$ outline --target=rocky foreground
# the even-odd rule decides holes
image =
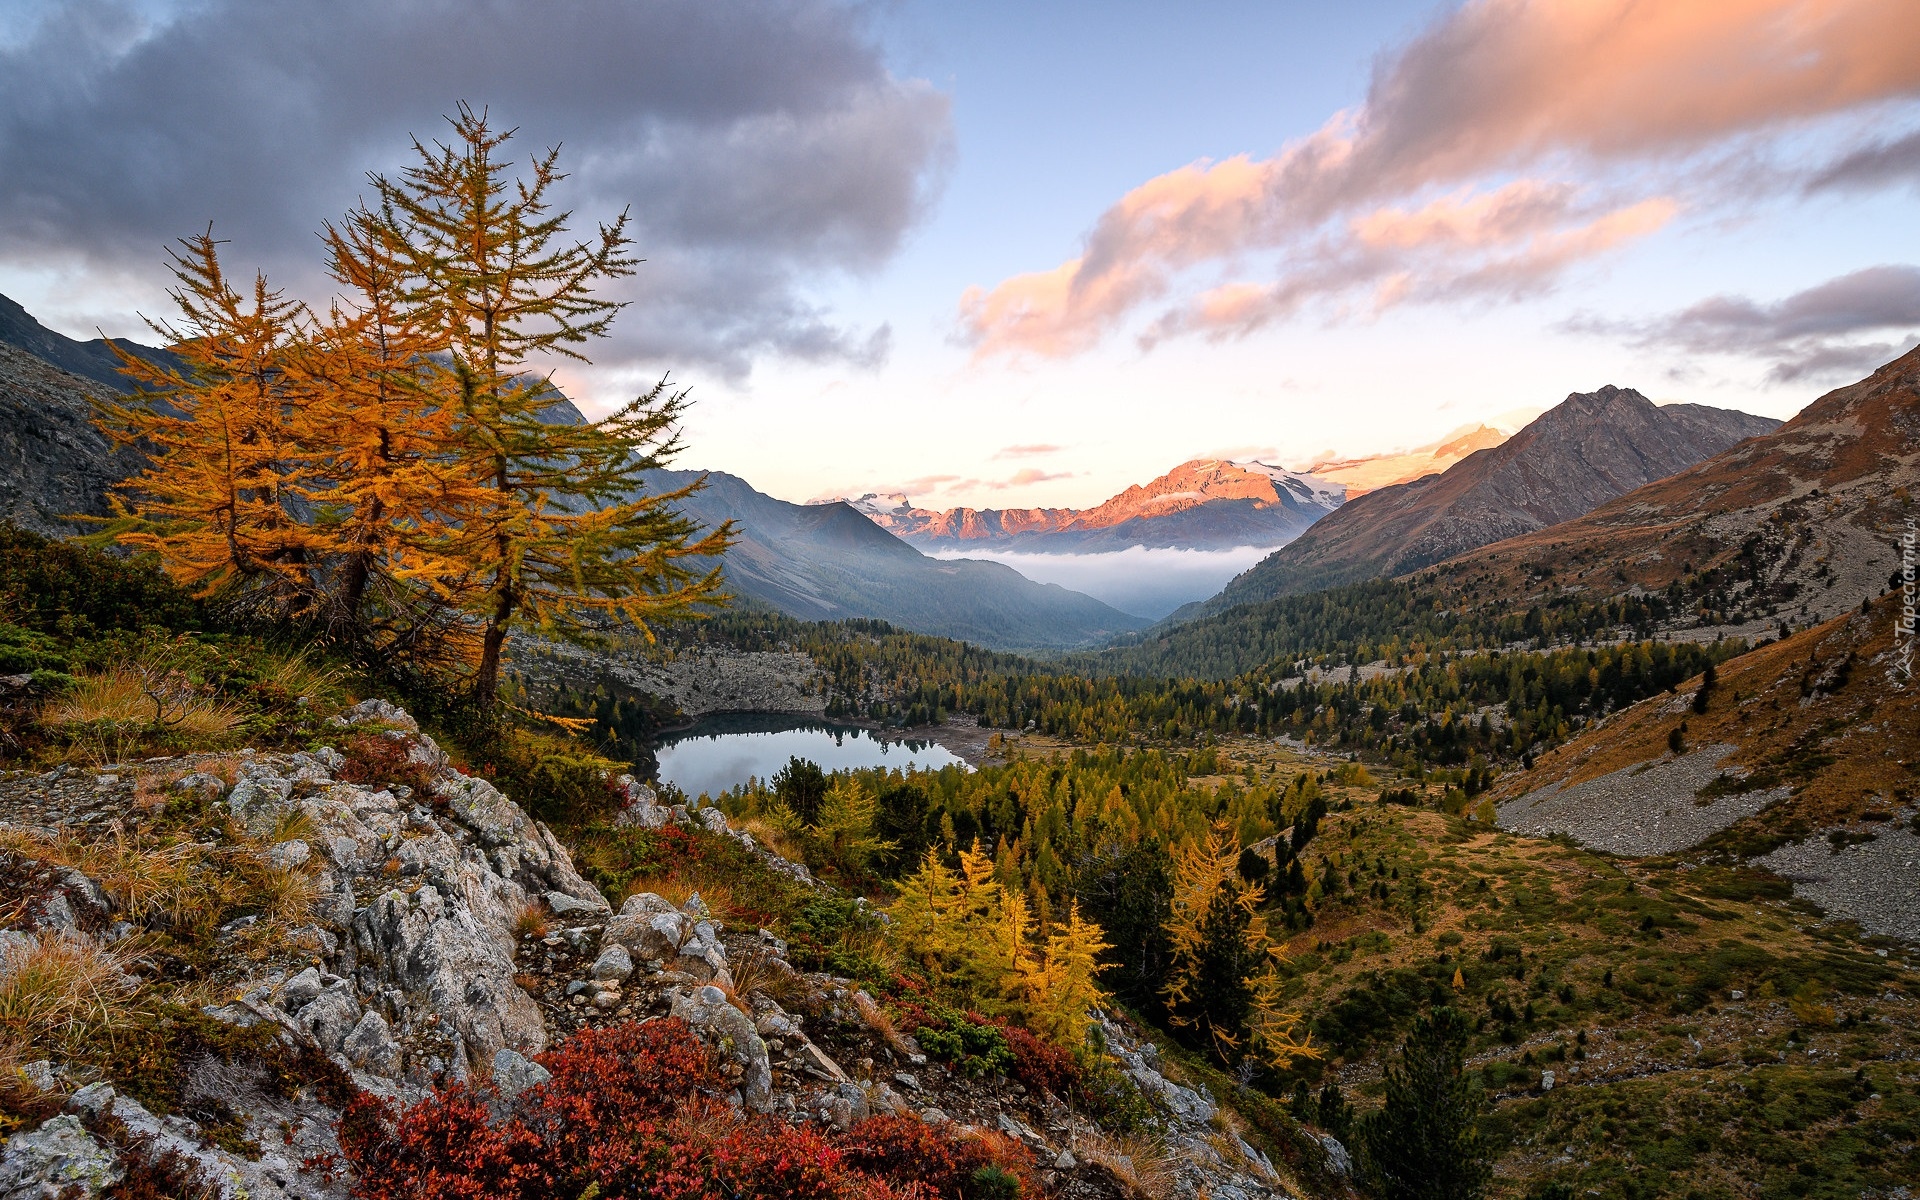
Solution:
[[[344,733],[388,739],[395,773],[426,785],[338,779],[346,759],[338,750],[226,756],[230,786],[203,755],[98,771],[0,776],[0,836],[114,838],[130,805],[153,802],[152,779],[223,805],[277,867],[310,879],[312,919],[266,953],[226,955],[220,991],[200,1012],[229,1028],[267,1031],[288,1061],[304,1065],[298,1086],[273,1087],[244,1064],[190,1062],[187,1089],[233,1117],[244,1136],[216,1138],[185,1113],[156,1113],[111,1080],[46,1059],[19,1068],[55,1115],[10,1137],[0,1155],[0,1200],[102,1196],[143,1160],[228,1200],[346,1197],[353,1182],[336,1169],[340,1112],[356,1091],[407,1104],[448,1082],[492,1083],[502,1102],[547,1076],[537,1056],[578,1029],[676,1016],[722,1053],[737,1108],[793,1123],[846,1128],[876,1112],[997,1131],[1031,1150],[1041,1184],[1056,1195],[1123,1196],[1149,1169],[1056,1096],[1004,1079],[971,1079],[929,1061],[912,1038],[895,1030],[874,999],[845,979],[795,970],[772,931],[728,927],[694,896],[679,906],[646,891],[627,897],[617,911],[577,872],[564,845],[487,781],[459,772],[402,709],[370,700],[336,720]],[[1152,1046],[1116,1019],[1102,1020],[1109,1049],[1154,1110],[1166,1187],[1179,1196],[1248,1197],[1284,1194],[1272,1163],[1217,1120],[1214,1099],[1166,1078]],[[137,935],[96,881],[73,869],[32,872],[0,949],[18,953],[50,940],[111,947]],[[805,870],[729,828],[718,811],[660,807],[650,789],[623,776],[624,824],[688,825],[737,840],[775,869],[817,888]],[[250,917],[219,931],[238,945]]]

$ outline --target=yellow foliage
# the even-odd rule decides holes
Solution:
[[[1321,1058],[1321,1051],[1312,1045],[1310,1036],[1300,1037],[1301,1014],[1284,1008],[1281,999],[1283,984],[1271,961],[1266,971],[1253,980],[1251,1010],[1248,1023],[1252,1048],[1271,1066],[1282,1071],[1300,1058]],[[1277,950],[1271,956],[1277,958]]]
[[[1069,907],[1068,920],[1049,934],[1042,959],[1027,971],[1026,990],[1033,1027],[1057,1044],[1074,1050],[1084,1046],[1091,1022],[1089,1011],[1105,1003],[1109,996],[1098,986],[1099,954],[1112,946],[1104,941],[1100,925],[1082,918],[1075,903]]]
[[[1176,1007],[1193,999],[1191,991],[1202,951],[1202,924],[1209,907],[1224,888],[1232,894],[1234,903],[1248,914],[1248,945],[1264,950],[1267,940],[1266,920],[1258,911],[1265,889],[1240,881],[1237,868],[1240,848],[1223,823],[1214,823],[1204,836],[1174,849],[1174,878],[1167,930],[1172,951],[1169,978],[1164,991],[1170,1005]]]

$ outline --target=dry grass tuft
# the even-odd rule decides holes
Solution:
[[[538,938],[546,938],[551,929],[545,904],[538,900],[531,900],[523,905],[515,917],[513,925],[513,933],[516,939],[529,937]]]
[[[884,1040],[889,1047],[902,1061],[906,1061],[914,1052],[913,1047],[908,1044],[884,1009],[864,990],[857,990],[852,994],[855,1006],[862,1020],[870,1029]]]
[[[75,743],[101,764],[123,761],[142,745],[159,737],[184,738],[203,745],[229,737],[244,719],[244,710],[234,702],[198,694],[181,676],[162,667],[129,662],[80,679],[41,709],[39,724]]]
[[[810,989],[804,977],[784,962],[765,952],[753,951],[744,955],[731,968],[735,992],[744,997],[759,993],[784,1006],[801,1002],[808,996]]]
[[[129,1019],[131,999],[137,986],[125,973],[126,961],[121,955],[83,935],[42,935],[0,946],[0,1057],[17,1061],[46,1056],[49,1050],[62,1051]]]
[[[335,668],[318,666],[302,651],[274,661],[272,666],[259,674],[255,686],[279,694],[289,701],[303,705],[321,716],[327,716],[345,705],[349,698],[343,688],[344,672]]]
[[[1071,1147],[1076,1156],[1104,1167],[1132,1194],[1145,1200],[1166,1200],[1173,1195],[1177,1179],[1176,1158],[1162,1143],[1140,1134],[1114,1136],[1099,1130],[1082,1128]]]
[[[790,830],[777,825],[763,817],[755,816],[736,823],[734,827],[751,835],[760,844],[793,861],[805,861],[805,843]]]
[[[741,911],[731,886],[726,882],[703,878],[696,874],[677,874],[634,881],[627,889],[626,896],[648,891],[656,894],[681,909],[696,893],[713,917],[725,920],[736,918]]]

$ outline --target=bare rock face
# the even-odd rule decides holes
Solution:
[[[126,1178],[115,1152],[97,1142],[74,1115],[64,1113],[43,1123],[39,1128],[11,1136],[0,1154],[0,1200],[61,1200],[68,1197],[91,1200]]]
[[[754,1020],[728,1002],[726,994],[717,987],[707,985],[677,993],[673,999],[671,1014],[687,1022],[694,1031],[716,1044],[724,1057],[739,1069],[739,1083],[742,1099],[749,1108],[759,1112],[768,1111],[771,1098],[771,1070],[768,1048],[756,1030]]]
[[[94,400],[112,397],[114,393],[102,385],[65,372],[16,347],[0,341],[0,517],[47,536],[66,536],[80,531],[73,514],[106,515],[106,490],[141,467],[139,454],[116,450],[92,424]]]
[[[271,1019],[334,1057],[366,1086],[404,1092],[446,1077],[485,1076],[502,1049],[531,1056],[548,1045],[540,1008],[515,982],[515,927],[524,909],[537,902],[597,921],[612,911],[547,829],[486,781],[459,773],[406,712],[384,701],[367,701],[335,720],[342,727],[366,729],[404,744],[407,759],[432,771],[437,808],[399,788],[338,781],[345,757],[325,746],[310,753],[250,755],[224,801],[236,819],[259,837],[294,819],[310,827],[301,839],[275,845],[275,854],[313,866],[319,908],[343,934],[327,965],[257,987],[219,1014],[242,1024]]]

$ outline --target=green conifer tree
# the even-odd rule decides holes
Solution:
[[[1420,1018],[1402,1046],[1400,1064],[1386,1070],[1384,1105],[1361,1121],[1360,1138],[1363,1167],[1379,1200],[1479,1200],[1492,1174],[1488,1153],[1476,1125],[1485,1100],[1481,1088],[1462,1071],[1470,1023],[1455,1009],[1443,1006]]]

